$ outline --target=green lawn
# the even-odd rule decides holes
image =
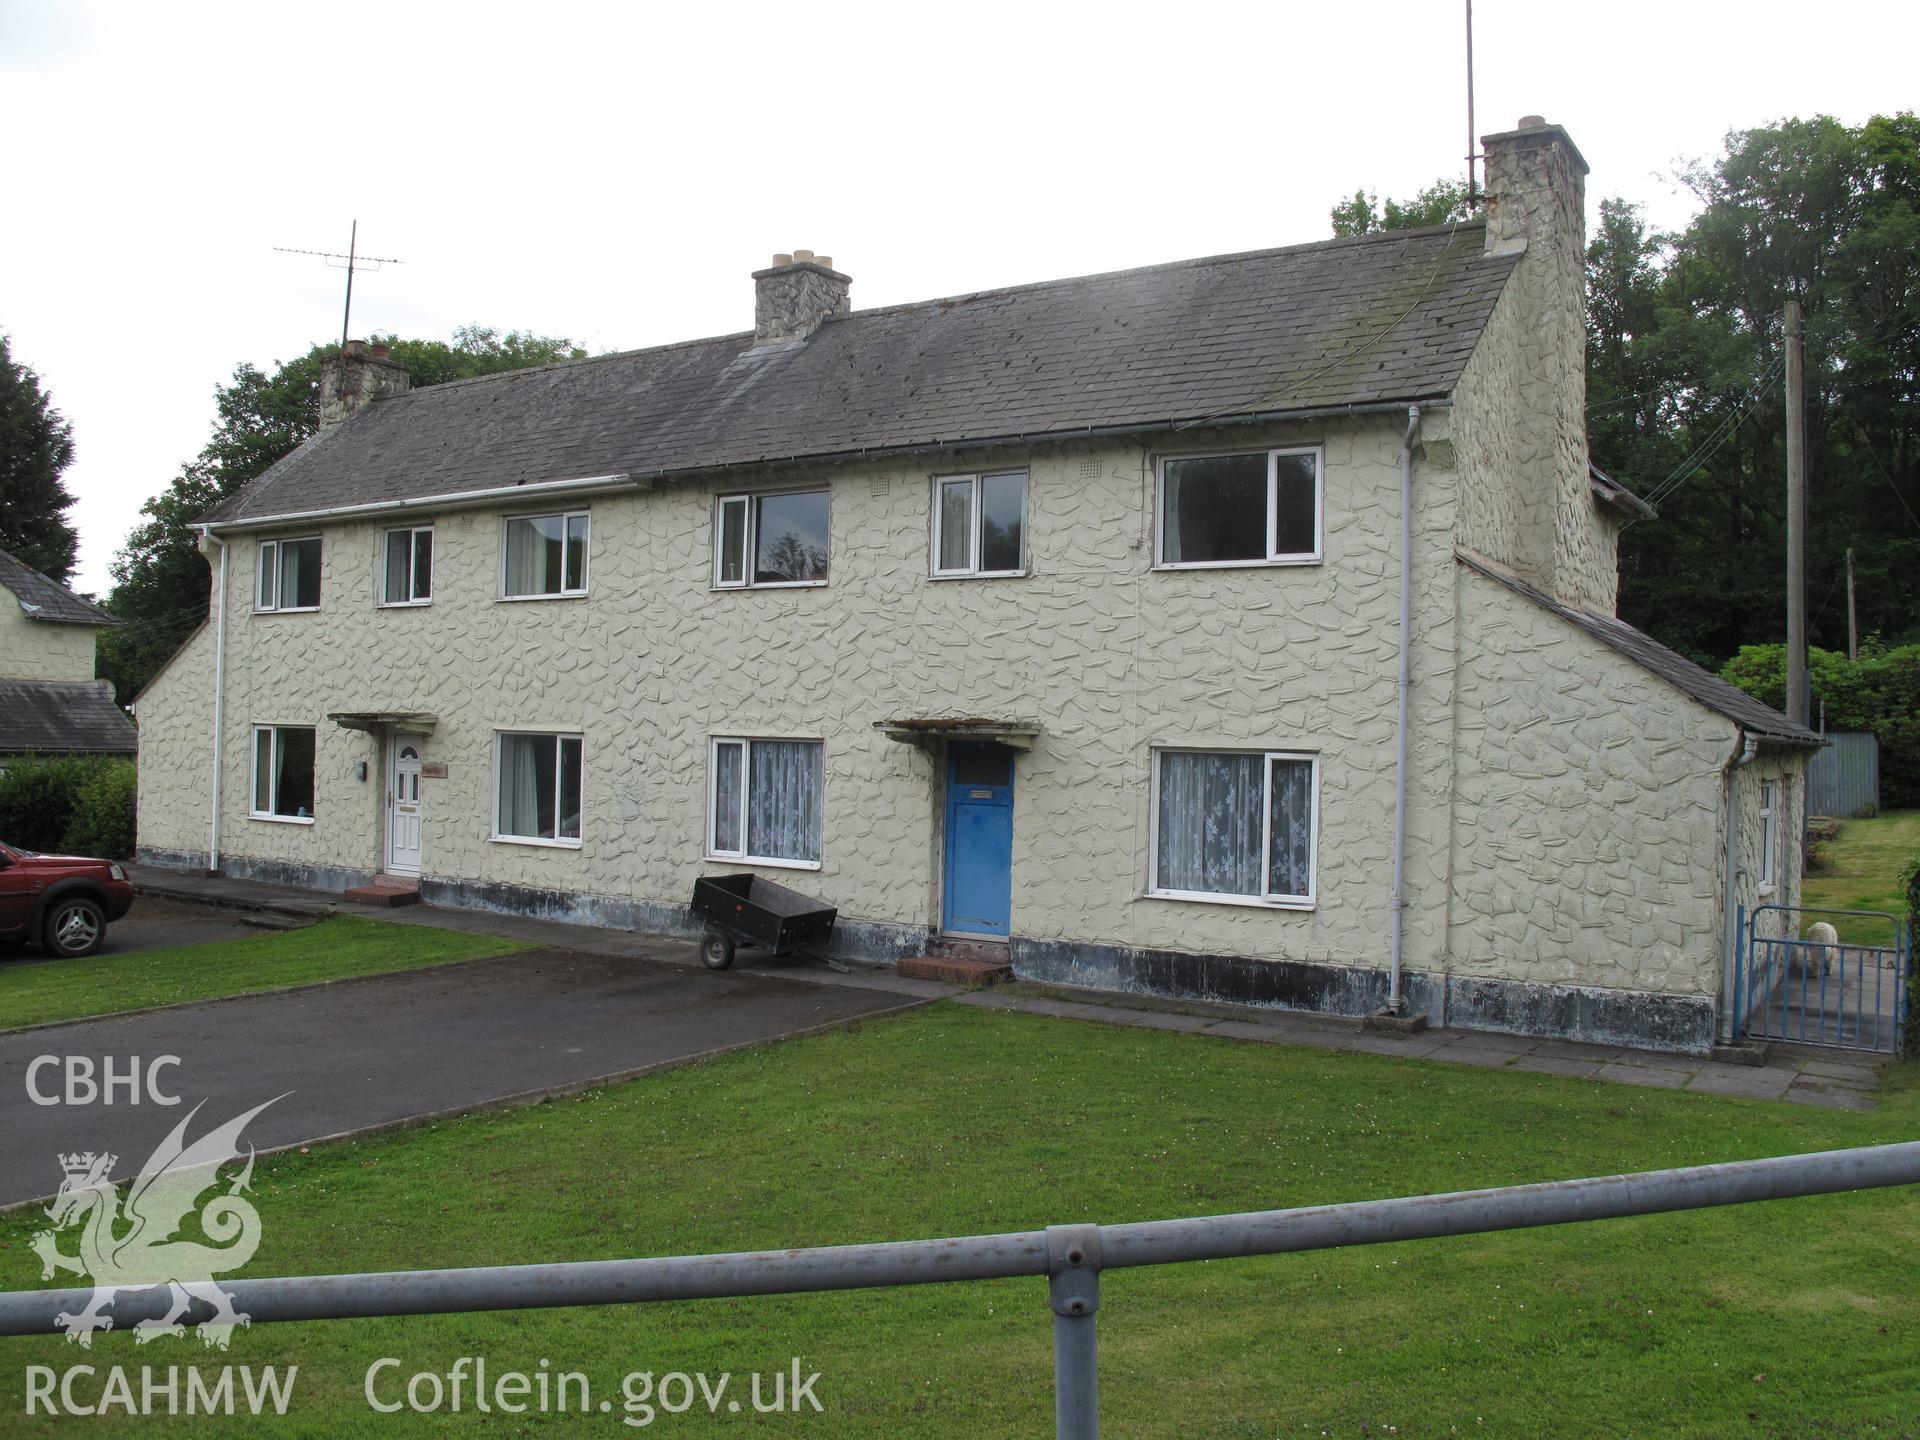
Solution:
[[[292,1274],[815,1245],[1206,1213],[1517,1183],[1908,1139],[1920,1134],[1920,1075],[1897,1069],[1876,1113],[1857,1115],[1524,1074],[1109,1027],[944,1004],[846,1030],[756,1049],[564,1101],[259,1160],[253,1184],[266,1235],[247,1274]],[[1114,1436],[1889,1436],[1920,1430],[1920,1193],[1883,1191],[1544,1230],[1110,1274],[1100,1317],[1103,1418]],[[759,1426],[818,1436],[1037,1436],[1051,1433],[1050,1317],[1040,1279],[628,1308],[260,1326],[237,1335],[226,1357],[177,1339],[137,1348],[124,1330],[99,1337],[90,1355],[53,1338],[0,1340],[0,1431],[51,1435],[56,1422],[23,1414],[26,1366],[299,1365],[293,1410],[253,1433],[380,1436],[544,1428],[540,1417],[375,1415],[362,1397],[367,1366],[392,1355],[405,1376],[483,1354],[490,1369],[585,1371],[614,1413],[546,1418],[587,1435],[621,1435],[619,1380],[626,1372],[819,1370],[824,1416],[658,1415],[666,1433],[724,1435]],[[0,1288],[41,1284],[26,1242],[38,1215],[0,1219]],[[239,1431],[183,1417],[134,1422],[167,1435]],[[119,1416],[91,1422],[103,1433],[132,1433]]]
[[[0,963],[0,1028],[253,992],[321,981],[430,966],[524,949],[523,941],[336,915],[304,929],[203,945],[123,955],[108,953],[77,960],[7,960]]]
[[[1827,861],[1821,872],[1804,878],[1801,897],[1805,906],[1887,911],[1904,918],[1906,902],[1900,888],[1900,876],[1920,852],[1920,810],[1888,812],[1877,817],[1843,821],[1837,838],[1827,846]],[[1885,944],[1891,940],[1891,927],[1882,920],[1834,918],[1841,939],[1858,944]]]

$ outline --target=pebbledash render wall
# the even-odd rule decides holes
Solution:
[[[60,681],[93,679],[95,675],[95,640],[97,626],[30,619],[21,609],[17,599],[10,590],[0,586],[0,677]]]
[[[439,902],[676,932],[695,877],[743,867],[704,859],[709,738],[722,734],[824,740],[823,861],[818,871],[762,870],[841,907],[844,950],[878,959],[918,950],[939,916],[941,756],[883,738],[874,722],[934,714],[1038,722],[1039,740],[1016,760],[1012,922],[1015,965],[1030,978],[1360,1014],[1384,1002],[1393,794],[1399,424],[1358,417],[1309,426],[1233,427],[1166,447],[1087,443],[757,475],[751,489],[830,487],[831,582],[821,589],[713,590],[712,498],[742,484],[684,484],[575,502],[593,513],[588,597],[499,601],[501,516],[535,510],[464,510],[437,516],[434,603],[421,608],[378,608],[380,522],[326,528],[319,613],[253,613],[256,541],[273,530],[230,537],[221,861],[228,873],[342,888],[381,868],[384,749],[379,738],[328,723],[330,711],[430,711],[439,717],[424,754],[448,773],[424,782],[423,894]],[[1457,411],[1429,410],[1415,480],[1413,695],[1405,964],[1409,1004],[1437,1020],[1700,1049],[1710,1042],[1719,940],[1718,812],[1734,728],[1552,616],[1456,562]],[[1148,898],[1151,756],[1158,746],[1305,750],[1321,756],[1316,906],[1308,911]],[[1323,564],[1238,570],[1153,572],[1152,498],[1158,456],[1308,442],[1326,447]],[[141,697],[143,858],[188,866],[205,863],[214,628],[208,625]],[[931,476],[1012,465],[1030,471],[1026,578],[938,581],[927,576]],[[583,841],[576,850],[491,840],[494,736],[502,728],[547,728],[585,735]],[[309,825],[247,817],[251,729],[274,723],[317,727],[316,819]]]
[[[1036,746],[1016,759],[1012,923],[1025,969],[1147,986],[1158,955],[1239,957],[1208,985],[1249,998],[1355,1011],[1383,998],[1391,834],[1397,595],[1398,426],[1375,418],[1182,436],[1181,453],[1319,442],[1327,450],[1323,564],[1235,570],[1151,571],[1154,450],[1107,442],[769,474],[754,489],[830,484],[831,582],[821,589],[713,590],[712,496],[737,486],[682,484],[577,503],[591,509],[590,596],[567,600],[499,601],[501,511],[458,511],[437,517],[434,603],[409,610],[377,607],[379,523],[327,528],[319,613],[254,614],[255,536],[230,537],[221,857],[228,871],[342,886],[381,866],[383,752],[376,738],[329,724],[330,711],[427,711],[439,716],[424,755],[449,771],[425,782],[423,893],[446,900],[666,930],[679,926],[694,877],[741,867],[703,860],[709,737],[732,734],[824,740],[823,861],[818,872],[764,871],[841,906],[850,943],[872,954],[918,949],[938,915],[940,757],[883,737],[874,722],[917,716],[979,716],[1039,723]],[[1320,754],[1318,904],[1309,912],[1146,898],[1151,753],[1155,746],[1263,747]],[[1417,528],[1412,846],[1445,851],[1453,636],[1452,475],[1437,470],[1424,487]],[[140,795],[143,844],[153,859],[205,863],[211,627],[143,695],[138,710],[150,755]],[[1009,579],[928,578],[930,476],[992,466],[1029,468],[1028,576]],[[495,731],[509,726],[584,734],[584,839],[578,850],[490,840]],[[250,726],[277,723],[318,727],[316,819],[311,825],[247,818]],[[1444,867],[1409,883],[1409,963],[1437,964],[1446,936]]]

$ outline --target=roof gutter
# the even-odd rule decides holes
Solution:
[[[1012,445],[1054,444],[1086,439],[1130,437],[1200,428],[1373,415],[1405,415],[1410,401],[1399,400],[1254,412],[1196,420],[1176,419],[1036,432],[1011,432],[997,435],[763,457],[717,463],[634,472],[636,478],[658,481],[695,477],[756,466],[811,463],[822,464],[847,463],[865,459],[939,453]],[[1418,406],[1426,410],[1452,408],[1450,395],[1417,399]]]
[[[549,495],[590,495],[651,487],[651,480],[622,473],[519,484],[473,491],[454,492],[236,519],[199,523],[194,527],[210,535],[262,528],[277,528],[285,525],[408,513],[424,509],[445,510],[468,506],[482,506],[518,498],[538,498]]]
[[[1014,445],[1054,444],[1087,439],[1130,437],[1199,428],[1193,420],[1170,419],[1138,423],[998,435],[751,458],[694,466],[670,467],[567,480],[548,481],[229,520],[198,523],[196,528],[208,533],[277,527],[289,524],[372,517],[421,510],[481,506],[516,497],[535,497],[545,494],[588,494],[650,488],[656,482],[698,477],[761,466],[804,464],[842,464],[862,460]],[[1409,401],[1400,400],[1265,411],[1206,419],[1205,426],[1216,427],[1374,415],[1405,415]],[[1448,395],[1418,399],[1418,405],[1425,410],[1452,408]]]

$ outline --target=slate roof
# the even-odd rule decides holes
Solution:
[[[1484,221],[1203,259],[863,311],[825,322],[807,341],[757,347],[748,332],[435,386],[378,402],[316,436],[204,518],[218,522],[598,475],[663,476],[749,464],[1001,440],[1027,440],[1190,420],[1439,398],[1451,393],[1517,257],[1484,255]]]
[[[24,614],[33,619],[93,625],[110,625],[118,623],[108,614],[44,574],[34,570],[7,552],[0,550],[0,583],[16,597]]]
[[[1566,621],[1699,703],[1730,720],[1755,737],[1777,743],[1814,747],[1826,744],[1825,739],[1615,617],[1568,606],[1518,578],[1464,553],[1457,555],[1461,562]]]
[[[108,681],[51,681],[0,679],[0,755],[89,753],[132,754],[137,750],[137,731],[125,712],[114,702],[112,686]]]

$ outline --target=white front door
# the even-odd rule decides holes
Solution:
[[[387,802],[387,869],[390,873],[417,875],[421,872],[422,800],[421,787],[421,749],[424,737],[395,733],[390,748],[391,758]]]

